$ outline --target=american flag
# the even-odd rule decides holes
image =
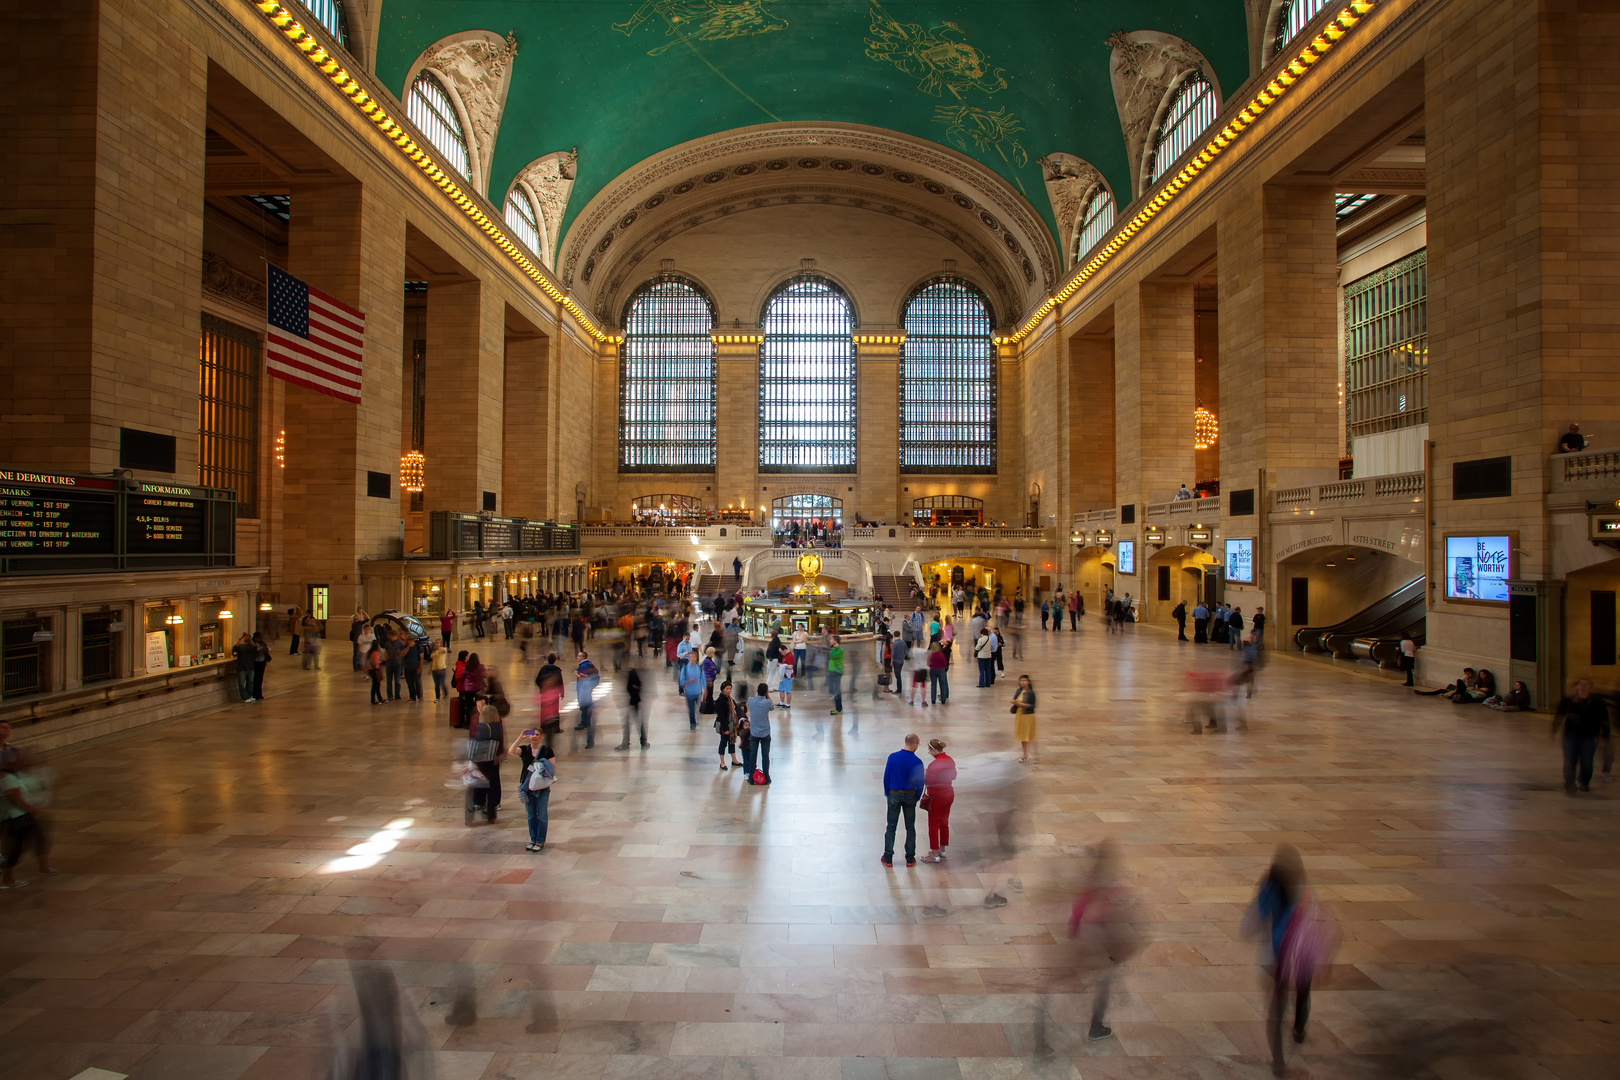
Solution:
[[[362,363],[365,315],[295,278],[273,264],[269,264],[267,287],[267,369],[272,376],[355,404],[361,403]]]

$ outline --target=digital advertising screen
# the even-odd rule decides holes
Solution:
[[[1116,562],[1117,572],[1123,574],[1135,574],[1135,540],[1122,540],[1117,543],[1116,550]]]
[[[1449,599],[1507,602],[1509,598],[1508,583],[1511,572],[1512,537],[1508,535],[1489,536],[1448,536],[1445,542],[1445,595]]]
[[[1225,544],[1225,577],[1228,582],[1250,583],[1254,582],[1253,561],[1253,539],[1248,538],[1226,539]]]

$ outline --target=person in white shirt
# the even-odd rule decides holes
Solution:
[[[1191,500],[1193,496],[1192,492],[1183,483],[1174,497],[1174,501],[1182,501]]]

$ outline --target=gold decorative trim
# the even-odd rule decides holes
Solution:
[[[1083,283],[1100,271],[1153,217],[1183,191],[1263,113],[1299,83],[1313,65],[1323,57],[1382,0],[1352,0],[1205,145],[1201,152],[1176,173],[1083,267],[1076,271],[1059,291],[1045,301],[1010,337],[997,339],[999,343],[1016,343],[1026,337],[1058,304],[1067,301]]]
[[[544,274],[462,187],[417,143],[407,130],[386,111],[334,57],[316,35],[302,25],[294,15],[277,0],[245,0],[270,22],[346,99],[412,162],[509,258],[554,301],[560,304],[588,334],[603,342],[622,340],[601,330],[587,313]]]
[[[898,334],[858,334],[852,335],[852,342],[858,345],[899,345],[904,343],[906,339],[906,333]]]
[[[763,334],[729,333],[731,334],[710,334],[711,343],[720,344],[759,344],[763,342]]]

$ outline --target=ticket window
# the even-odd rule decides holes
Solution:
[[[176,666],[178,651],[178,640],[183,621],[177,622],[183,618],[177,606],[168,604],[151,604],[144,607],[145,650],[143,654],[143,663],[148,672],[161,671]]]
[[[419,579],[413,581],[411,611],[418,617],[442,615],[444,610],[444,582],[437,580]]]
[[[0,687],[0,696],[7,699],[49,692],[53,688],[51,663],[53,642],[35,640],[38,635],[55,630],[55,620],[48,616],[13,616],[0,621],[0,667],[3,671],[3,683]]]
[[[238,619],[236,605],[228,598],[214,597],[200,600],[198,606],[198,619],[196,633],[197,647],[196,654],[199,662],[229,656],[240,632],[235,629]]]
[[[116,611],[82,614],[80,642],[81,653],[80,672],[81,683],[85,685],[122,678],[122,656],[125,626],[123,612]]]

